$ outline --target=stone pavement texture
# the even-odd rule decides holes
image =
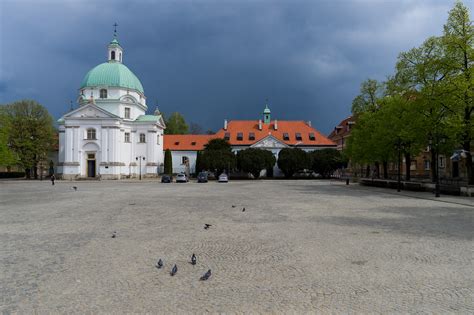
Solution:
[[[430,200],[426,195],[407,196],[384,190],[375,190],[355,185],[347,186],[327,181],[237,181],[226,184],[211,183],[163,184],[154,181],[58,182],[53,188],[49,182],[0,181],[0,311],[4,314],[63,313],[297,313],[474,313],[474,208],[468,199]],[[213,276],[207,281],[198,280],[210,267]],[[153,267],[159,257],[165,264],[163,271]],[[173,278],[168,273],[176,262],[179,270]],[[197,255],[197,266],[188,263],[192,252]],[[207,231],[203,227],[205,223],[213,224]],[[117,232],[117,238],[111,238],[113,230]],[[452,203],[461,200],[466,204]]]

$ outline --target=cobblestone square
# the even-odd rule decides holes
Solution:
[[[305,180],[297,181],[236,181],[225,184],[211,183],[163,184],[153,181],[58,182],[54,187],[47,181],[0,181],[0,310],[3,314],[90,313],[315,313],[474,313],[474,215],[473,199],[443,197],[435,201],[430,194],[398,194],[392,190],[371,189],[355,185],[346,186],[336,182]],[[213,276],[207,281],[198,280],[210,268]],[[164,261],[164,269],[154,268],[159,257]],[[173,278],[169,273],[175,262],[179,269]],[[188,263],[193,252],[197,257],[197,266]],[[213,226],[204,230],[205,222]],[[115,230],[117,237],[110,237]]]

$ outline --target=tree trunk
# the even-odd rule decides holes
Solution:
[[[25,168],[25,175],[27,179],[30,179],[31,178],[30,169],[29,168]]]
[[[383,177],[384,179],[388,179],[388,163],[387,161],[383,161]]]
[[[366,177],[369,178],[370,176],[370,165],[367,165],[366,168]]]
[[[406,181],[410,181],[411,177],[411,169],[410,171],[411,165],[411,155],[409,153],[405,153],[405,170],[406,174],[405,175],[405,179]]]
[[[33,168],[33,171],[34,179],[38,179],[38,168],[36,164]]]
[[[375,166],[376,178],[380,178],[380,164],[379,162],[375,162]]]
[[[437,172],[436,165],[436,154],[434,150],[432,148],[431,151],[431,163],[430,168],[431,166],[431,173],[432,177],[431,179],[433,183],[436,181],[436,176]]]
[[[468,106],[465,109],[464,122],[465,120],[465,129],[463,143],[463,148],[466,152],[466,167],[468,183],[470,185],[474,185],[474,174],[472,162],[472,156],[470,152],[471,150],[470,146],[471,140],[471,110]]]

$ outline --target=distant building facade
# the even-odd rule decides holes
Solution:
[[[272,152],[277,159],[281,149],[286,148],[296,147],[306,151],[312,151],[327,148],[336,148],[336,144],[313,127],[310,122],[304,121],[298,121],[272,120],[270,110],[267,105],[264,110],[262,119],[256,120],[233,120],[229,121],[225,120],[223,128],[218,131],[213,135],[164,135],[164,148],[168,149],[172,152],[173,162],[173,173],[184,172],[189,169],[190,174],[195,172],[195,163],[197,155],[197,151],[201,151],[210,139],[219,138],[227,140],[230,144],[234,152],[249,148],[255,148],[264,149]],[[275,177],[284,175],[275,164],[273,172]]]

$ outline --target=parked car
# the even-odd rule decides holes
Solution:
[[[176,176],[176,183],[184,183],[188,182],[188,179],[186,175],[187,174],[181,173]]]
[[[208,181],[208,176],[207,172],[200,172],[197,177],[197,182],[200,183],[207,183]]]
[[[172,183],[172,177],[169,175],[162,175],[161,180],[162,183]]]
[[[229,182],[228,181],[228,177],[227,174],[223,173],[219,176],[218,181],[218,182],[225,183]]]

